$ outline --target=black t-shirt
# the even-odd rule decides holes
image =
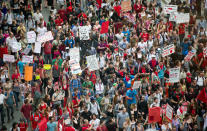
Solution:
[[[110,68],[107,68],[105,72],[106,72],[106,74],[110,75],[115,73],[115,71],[114,67]]]
[[[88,111],[88,112],[83,111],[81,114],[81,118],[82,116],[83,118],[88,120],[89,122],[90,120],[90,116],[92,115],[91,112]]]

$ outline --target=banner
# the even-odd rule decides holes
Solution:
[[[88,26],[80,26],[79,28],[79,32],[80,40],[89,40],[90,36],[89,38],[89,31]]]
[[[98,59],[97,61],[96,55],[90,55],[92,56],[88,56],[86,57],[87,63],[87,67],[88,67],[90,71],[98,70],[99,68]]]
[[[31,81],[32,80],[33,72],[33,66],[25,66],[24,69],[24,77],[25,81]]]
[[[3,61],[6,62],[11,62],[11,63],[15,62],[15,58],[14,55],[3,54]]]
[[[204,48],[203,50],[203,54],[206,58],[207,56],[207,48]]]
[[[32,49],[32,46],[30,45],[26,45],[28,46],[24,49],[23,53],[27,55]]]
[[[196,53],[196,52],[189,51],[185,58],[183,59],[188,62],[189,62]]]
[[[35,42],[34,54],[35,53],[41,53],[41,42]]]
[[[167,118],[168,119],[171,121],[172,121],[173,115],[173,109],[168,103],[166,109],[166,114],[165,115]]]
[[[132,10],[131,1],[132,0],[127,0],[129,1],[122,1],[121,4],[121,8],[122,12],[127,12]]]
[[[69,61],[69,63],[72,74],[78,74],[82,72],[82,70],[81,70],[79,62],[77,60],[73,60],[73,59]]]
[[[35,43],[36,39],[36,33],[33,31],[29,31],[31,32],[27,32],[27,39],[28,43]]]
[[[149,112],[148,116],[149,114],[148,119],[148,123],[160,122],[158,121],[160,121],[160,117],[161,109],[160,107],[152,107],[154,108],[149,108]]]
[[[142,85],[141,81],[134,81],[132,89],[137,89],[141,87]]]
[[[54,39],[51,31],[49,31],[43,34],[38,35],[37,40],[39,42],[43,43]]]
[[[163,12],[164,10],[164,14],[169,14],[177,12],[178,6],[176,5],[167,5],[165,6]]]
[[[22,62],[27,63],[33,63],[33,56],[31,56],[23,55],[22,58]]]
[[[179,82],[180,78],[180,68],[170,68],[169,73],[169,81],[170,83],[174,83]]]
[[[17,51],[21,50],[21,43],[17,42],[13,42],[11,46],[12,50],[12,52],[19,52]]]
[[[175,13],[171,13],[169,19],[169,21],[177,22],[176,21],[177,12],[173,12]]]
[[[162,56],[164,57],[174,53],[175,51],[175,49],[174,44],[170,44],[172,45],[169,45],[163,48],[162,51]]]
[[[80,59],[80,53],[79,48],[73,47],[75,48],[71,48],[69,52],[70,59],[78,60],[79,63]]]
[[[107,22],[103,22],[101,28],[100,34],[101,32],[101,34],[108,33],[109,21],[105,21]]]

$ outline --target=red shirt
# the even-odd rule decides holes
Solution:
[[[167,22],[166,24],[168,28],[168,32],[169,31],[173,30],[173,26],[172,22]]]
[[[6,47],[2,47],[4,48],[0,47],[0,58],[3,58],[3,54],[8,54],[8,48]]]
[[[121,10],[121,6],[114,6],[114,10],[117,12],[118,16],[120,16]]]
[[[82,130],[82,131],[86,131],[91,125],[89,123],[88,125],[83,125]]]
[[[55,21],[55,23],[57,26],[61,26],[63,22],[63,19],[59,18],[58,17]]]
[[[75,129],[74,128],[70,126],[71,127],[66,127],[65,126],[64,131],[75,131]]]
[[[17,79],[21,78],[20,77],[20,74],[18,73],[16,74],[12,74],[12,80]]]
[[[40,111],[45,110],[47,107],[46,103],[42,104],[44,105],[40,105]]]
[[[140,13],[142,8],[142,5],[140,4],[134,4],[134,11],[135,9],[136,13]]]
[[[37,127],[37,125],[41,119],[41,114],[36,114],[36,113],[32,115],[31,115],[30,119],[32,123],[32,129],[36,129]]]
[[[145,43],[147,41],[149,37],[148,33],[142,33],[141,37],[144,41]]]
[[[61,9],[58,11],[58,15],[59,14],[61,19],[63,20],[67,20],[67,15],[66,17],[67,11],[65,9]]]
[[[28,126],[26,123],[20,123],[18,127],[20,128],[20,131],[26,131]]]
[[[51,54],[52,44],[50,42],[49,44],[45,44],[44,47],[44,53],[47,54]]]
[[[80,13],[78,16],[78,18],[82,16],[83,18],[87,18],[87,15],[84,13]]]
[[[181,23],[179,26],[179,35],[184,34],[185,34],[185,24]]]
[[[29,119],[30,118],[30,114],[32,111],[32,107],[29,103],[29,105],[24,104],[21,109],[21,111],[24,115],[25,118]]]

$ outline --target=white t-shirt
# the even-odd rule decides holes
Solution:
[[[203,84],[205,80],[203,77],[198,77],[200,76],[196,77],[198,87],[199,86],[203,86]]]
[[[43,28],[38,27],[37,30],[38,34],[43,34],[47,32],[47,31],[46,27],[41,27]]]
[[[140,41],[138,44],[138,46],[141,50],[143,52],[147,51],[145,50],[147,47],[147,43],[145,42],[141,43]]]
[[[0,105],[4,103],[4,99],[7,97],[3,94],[0,94]]]
[[[44,16],[40,13],[36,14],[38,13],[34,13],[33,18],[34,16],[34,20],[39,22],[41,17],[42,19],[43,17]]]
[[[122,32],[121,34],[117,34],[115,35],[117,38],[118,42],[122,41],[124,36],[124,34]]]
[[[93,129],[95,129],[96,130],[100,124],[100,120],[98,119],[94,120],[92,119],[89,124],[92,124],[93,122]]]

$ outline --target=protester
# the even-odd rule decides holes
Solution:
[[[7,127],[12,130],[36,130],[46,129],[50,131],[57,130],[98,130],[106,131],[115,130],[135,131],[152,130],[196,130],[205,131],[207,127],[206,121],[207,103],[207,32],[206,15],[207,1],[159,0],[155,1],[147,0],[114,1],[100,0],[93,1],[75,0],[45,0],[43,4],[42,0],[13,0],[9,1],[0,1],[0,86],[1,90],[0,98],[1,130],[6,130],[5,125],[11,125],[11,119],[16,118],[17,114],[21,114],[18,122],[13,122],[13,127]]]

